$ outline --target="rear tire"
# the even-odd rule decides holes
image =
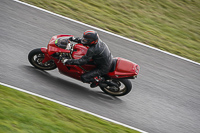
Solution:
[[[31,51],[30,52],[28,56],[28,59],[31,64],[35,67],[41,70],[52,70],[57,68],[57,67],[54,61],[52,60],[46,61],[48,62],[42,63],[42,62],[45,56],[45,55],[41,50],[41,48],[37,48],[39,49],[35,49]]]
[[[110,86],[104,87],[100,87],[102,91],[106,93],[107,94],[114,96],[123,96],[129,93],[130,92],[132,88],[132,84],[131,84],[130,80],[126,79],[112,79],[112,82],[114,82],[118,84],[119,86],[120,87]]]

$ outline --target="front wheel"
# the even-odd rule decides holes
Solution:
[[[100,87],[102,91],[103,91],[107,94],[114,96],[122,96],[127,94],[131,91],[132,87],[132,85],[130,81],[131,80],[125,79],[112,79],[112,82],[116,83],[118,87],[114,86]]]
[[[31,64],[35,67],[41,70],[52,70],[56,68],[57,68],[57,67],[54,61],[52,60],[50,60],[44,63],[42,63],[43,59],[45,58],[45,54],[42,52],[40,48],[36,49],[35,49],[30,52],[28,56],[28,59]]]

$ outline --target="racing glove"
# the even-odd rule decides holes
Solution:
[[[68,64],[68,65],[72,64],[72,60],[70,59],[63,59],[62,62],[64,65]]]
[[[70,37],[69,39],[70,41],[74,41],[76,39],[74,37]]]
[[[69,40],[74,42],[81,43],[81,38],[77,37],[78,38],[72,37],[70,37]]]

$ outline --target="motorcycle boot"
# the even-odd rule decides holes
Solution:
[[[89,85],[91,86],[89,87],[94,88],[98,86],[102,87],[106,87],[107,85],[105,82],[104,84],[105,80],[103,77],[95,77],[94,79],[96,80]]]

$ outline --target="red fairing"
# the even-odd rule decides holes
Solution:
[[[51,55],[55,53],[56,52],[64,52],[62,53],[71,52],[69,50],[63,49],[56,46],[55,43],[56,40],[61,37],[73,37],[73,35],[55,35],[57,36],[53,36],[49,42],[47,49],[48,49],[48,54]]]
[[[125,78],[132,77],[136,75],[138,75],[140,67],[135,63],[123,58],[118,57],[117,60],[118,58],[117,62],[116,67],[114,72],[112,72],[108,73],[109,76],[113,78]]]
[[[42,63],[44,63],[52,59],[51,58],[50,56],[56,52],[71,52],[68,50],[62,49],[56,46],[55,43],[56,39],[60,38],[61,37],[73,37],[73,35],[55,35],[57,36],[53,36],[49,42],[46,50],[46,48],[41,48],[41,51],[45,54],[45,58],[43,59]]]
[[[79,59],[84,55],[87,53],[88,47],[84,46],[82,45],[84,44],[76,44],[74,47],[74,52],[72,53],[72,57],[75,59]]]
[[[47,48],[41,48],[41,50],[44,54],[48,54]]]

